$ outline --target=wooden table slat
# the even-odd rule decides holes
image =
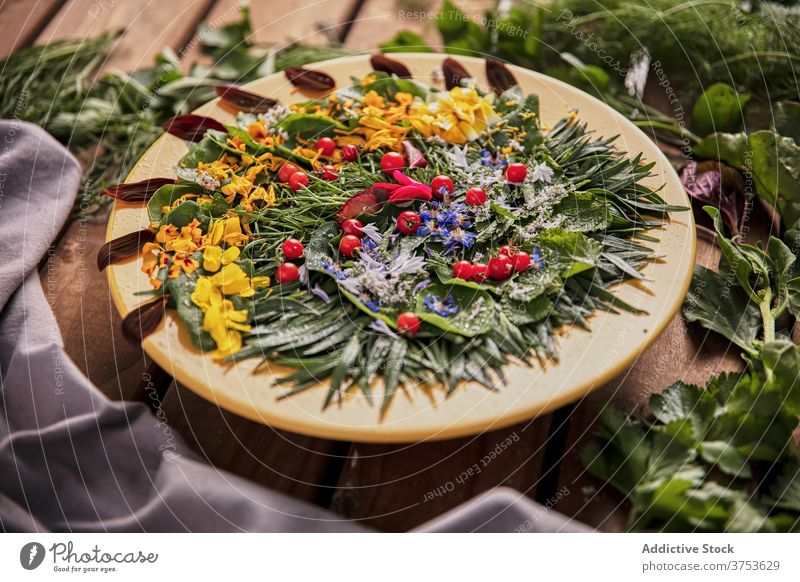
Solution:
[[[15,51],[29,46],[61,7],[65,0],[7,0],[0,4],[0,49],[0,60]]]

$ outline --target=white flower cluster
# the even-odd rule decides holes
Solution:
[[[524,208],[530,213],[531,221],[519,233],[525,241],[543,230],[560,227],[563,222],[563,216],[552,213],[554,206],[570,193],[570,189],[563,184],[558,183],[532,189],[526,192]]]

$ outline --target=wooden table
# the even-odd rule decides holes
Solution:
[[[275,430],[225,412],[176,384],[168,375],[120,337],[120,319],[110,299],[105,276],[96,271],[95,256],[104,239],[105,224],[78,220],[66,228],[41,273],[70,355],[93,382],[110,398],[142,400],[214,465],[275,489],[330,509],[381,530],[405,531],[494,486],[508,485],[538,501],[604,530],[620,530],[625,524],[626,506],[614,491],[586,475],[577,457],[582,442],[590,438],[598,405],[610,401],[630,411],[647,400],[648,395],[680,379],[701,384],[712,372],[741,368],[737,354],[724,343],[676,317],[661,336],[624,375],[579,402],[545,416],[498,431],[455,440],[399,446],[351,443],[317,439]],[[67,37],[84,37],[115,29],[125,30],[104,68],[129,70],[148,65],[163,46],[170,46],[188,63],[200,58],[194,33],[201,22],[214,28],[238,18],[237,0],[172,0],[168,2],[120,0],[8,0],[0,4],[0,56],[29,45]],[[258,43],[281,43],[295,39],[325,43],[319,24],[353,49],[371,49],[403,27],[413,29],[435,44],[435,26],[431,19],[409,19],[399,11],[419,9],[420,0],[308,0],[252,2]],[[698,262],[715,266],[717,255],[714,246],[702,238],[698,245]],[[491,1],[461,0],[468,13],[479,14]],[[480,461],[508,438],[512,444],[485,466]],[[477,462],[481,470],[469,472]]]

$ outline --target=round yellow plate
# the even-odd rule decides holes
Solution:
[[[695,251],[695,232],[691,212],[672,213],[670,223],[649,233],[661,240],[650,245],[661,259],[646,266],[643,272],[648,282],[620,284],[614,291],[622,299],[648,313],[644,315],[598,313],[591,319],[592,333],[575,328],[565,329],[559,334],[560,360],[530,366],[514,365],[507,368],[507,385],[495,393],[473,383],[463,384],[447,399],[444,390],[407,386],[400,390],[384,416],[355,389],[340,403],[321,410],[326,388],[321,385],[287,399],[277,400],[286,388],[275,384],[275,377],[287,370],[274,367],[255,372],[258,358],[227,366],[217,363],[192,346],[176,315],[170,311],[161,326],[142,343],[145,351],[177,381],[215,404],[253,420],[298,433],[344,440],[379,442],[401,442],[450,438],[502,427],[540,415],[575,400],[622,372],[660,333],[679,308],[690,283]],[[551,125],[574,108],[597,136],[619,135],[616,146],[632,154],[642,152],[646,161],[655,161],[654,176],[645,182],[652,188],[664,186],[661,192],[667,203],[688,206],[688,199],[672,167],[653,142],[621,115],[598,100],[562,82],[522,68],[510,67],[525,92],[539,94],[543,124]],[[141,271],[141,257],[108,267],[107,273],[114,302],[123,316],[144,301],[135,293],[150,289],[147,278]],[[178,137],[164,135],[144,154],[127,181],[176,176],[173,167],[188,149]],[[107,241],[148,226],[147,212],[143,207],[116,203],[109,219]],[[371,71],[367,55],[325,61],[309,67],[332,74],[339,88]],[[249,90],[290,103],[304,100],[279,73],[248,84]],[[410,68],[415,79],[435,85],[434,73],[445,57],[433,54],[392,54]],[[483,60],[459,56],[459,60],[483,87],[487,87]],[[233,117],[212,101],[196,111],[227,123],[233,122]],[[383,387],[376,386],[378,398]]]

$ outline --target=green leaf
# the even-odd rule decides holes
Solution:
[[[566,231],[589,232],[607,229],[611,223],[612,217],[606,202],[587,193],[575,192],[570,194],[558,203],[553,210],[556,214],[564,217],[563,223]]]
[[[384,396],[381,408],[382,412],[386,411],[394,397],[398,386],[408,347],[407,341],[401,338],[393,342],[385,361],[384,374]]]
[[[727,441],[707,441],[700,444],[700,453],[702,458],[709,463],[714,465],[722,471],[734,477],[743,478],[749,478],[752,476],[747,457],[743,455]]]
[[[502,298],[500,304],[505,314],[512,323],[518,326],[526,325],[546,319],[551,314],[553,307],[553,303],[546,295],[541,295],[529,301],[517,301],[509,299],[507,295]]]
[[[334,129],[347,130],[346,126],[327,116],[318,114],[304,113],[293,113],[282,119],[277,125],[278,130],[286,131],[289,137],[287,143],[290,147],[296,144],[296,140],[297,136],[305,140],[316,139],[323,136],[334,137]]]
[[[201,309],[192,302],[191,296],[194,291],[199,275],[199,270],[195,271],[189,275],[182,271],[176,278],[168,278],[165,283],[165,290],[169,294],[171,303],[177,311],[178,315],[183,322],[194,347],[207,351],[216,349],[216,344],[210,334],[203,329],[203,321],[204,315]]]
[[[683,305],[683,313],[688,321],[697,322],[704,327],[720,334],[749,353],[754,353],[753,341],[761,328],[761,318],[759,310],[737,287],[731,286],[724,277],[698,264],[694,270],[692,282]]]
[[[780,101],[773,107],[774,115],[774,129],[778,134],[793,138],[795,142],[800,145],[800,103],[793,101]]]
[[[400,30],[391,40],[381,43],[379,46],[384,53],[399,52],[416,52],[429,53],[433,51],[419,34],[408,30]]]
[[[587,237],[583,233],[567,231],[563,229],[550,229],[540,234],[537,243],[541,251],[547,267],[556,269],[565,279],[594,267],[601,254],[602,250],[600,243]]]
[[[489,330],[494,316],[494,301],[488,292],[457,286],[446,286],[433,283],[418,293],[415,312],[420,319],[445,331],[455,333],[467,337],[471,337],[482,334]],[[452,297],[459,309],[458,313],[449,317],[443,317],[429,310],[425,303],[425,298],[429,295],[443,298],[448,295]]]
[[[704,136],[717,132],[734,132],[741,129],[743,122],[743,108],[749,100],[749,95],[740,95],[730,86],[724,83],[715,83],[705,90],[694,104],[692,116],[692,128],[697,134]]]
[[[198,217],[200,207],[194,200],[186,200],[174,208],[164,215],[161,221],[161,225],[170,224],[180,228],[187,225],[194,219]]]
[[[223,154],[225,149],[219,145],[218,140],[214,137],[207,133],[200,141],[193,145],[187,153],[183,156],[179,162],[179,167],[196,169],[199,163],[209,163],[218,160]]]
[[[679,381],[660,392],[650,396],[649,407],[651,412],[657,420],[664,424],[668,424],[678,421],[689,420],[692,426],[694,440],[699,441],[703,438],[717,405],[712,394],[697,386],[683,383]]]
[[[702,159],[713,159],[727,162],[730,165],[740,167],[744,165],[744,161],[748,150],[748,143],[747,134],[743,133],[730,134],[728,133],[715,133],[706,137],[693,147],[693,151],[695,155]]]
[[[198,194],[203,193],[203,189],[198,185],[169,184],[161,187],[155,192],[148,202],[147,206],[148,214],[150,221],[154,223],[161,223],[165,214],[163,208],[170,206],[181,197],[187,194]]]

